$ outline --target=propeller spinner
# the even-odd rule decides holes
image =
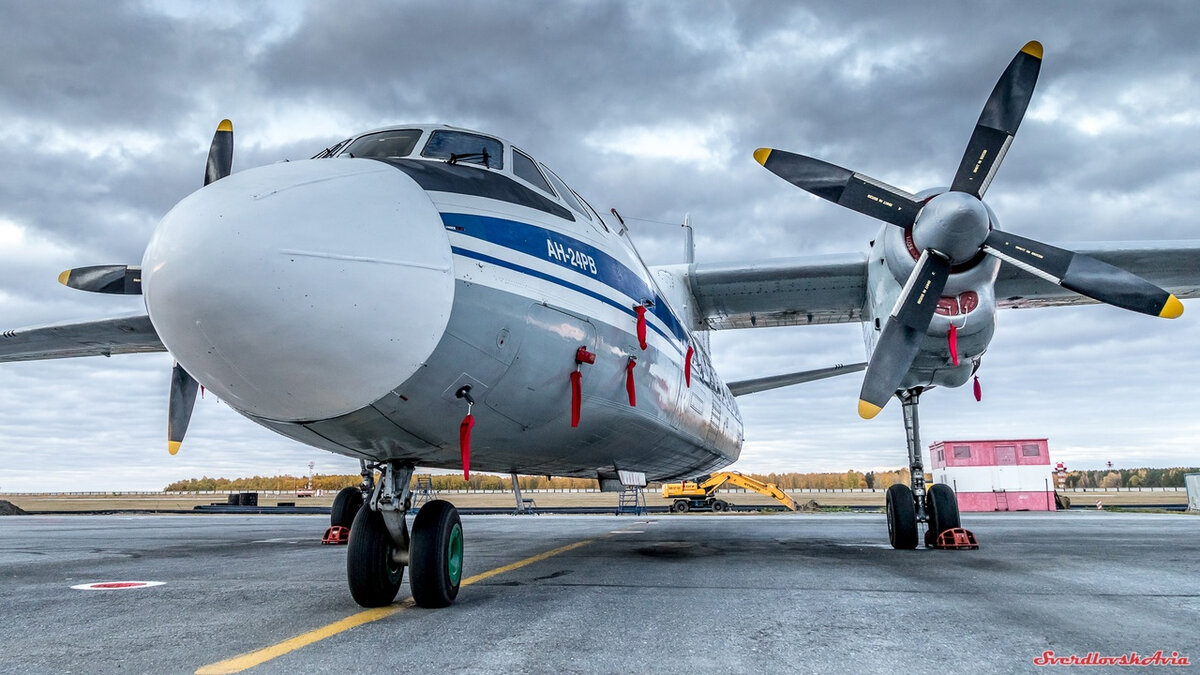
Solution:
[[[968,262],[984,252],[1072,291],[1104,303],[1155,316],[1177,318],[1184,308],[1176,297],[1136,275],[1093,258],[992,228],[982,200],[1024,117],[1039,74],[1043,51],[1041,43],[1030,41],[1017,53],[997,82],[977,122],[949,191],[921,202],[913,195],[864,175],[806,156],[763,147],[754,152],[757,162],[790,183],[827,200],[909,231],[920,255],[879,338],[867,368],[860,394],[859,414],[866,419],[874,417],[897,391],[917,356],[952,266]]]

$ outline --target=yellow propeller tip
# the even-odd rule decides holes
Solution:
[[[65,270],[58,275],[58,280],[60,284],[65,285],[70,285],[68,284],[72,270],[68,269],[69,270]]]
[[[216,131],[229,132],[233,132],[233,127],[231,121],[228,119],[223,119],[219,124]]]
[[[1021,52],[1026,53],[1040,60],[1043,58],[1043,47],[1041,43],[1037,41],[1030,41],[1023,46]]]
[[[770,148],[759,148],[754,151],[754,157],[758,163],[765,166],[766,163],[772,151]]]
[[[866,419],[873,419],[882,410],[882,406],[877,406],[869,402],[860,399],[858,405],[858,412],[861,418]]]
[[[1175,295],[1170,295],[1159,315],[1162,318],[1172,319],[1177,318],[1182,315],[1184,311],[1184,307],[1180,300]]]
[[[168,449],[169,453],[173,456],[177,454],[179,450],[181,445],[181,441],[168,441]]]

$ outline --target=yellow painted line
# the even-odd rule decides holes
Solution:
[[[383,619],[415,606],[411,597],[397,604],[363,611],[265,648],[201,667],[195,671],[196,675],[223,675],[238,673],[355,627]],[[535,555],[528,558],[469,577],[460,583],[461,588],[526,566],[592,543],[594,538],[570,544]]]

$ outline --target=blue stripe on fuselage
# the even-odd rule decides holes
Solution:
[[[550,262],[593,279],[635,300],[650,300],[653,304],[647,311],[657,317],[678,341],[686,345],[689,339],[686,331],[661,297],[637,274],[604,251],[562,233],[522,222],[486,216],[455,213],[441,213],[444,224],[454,231]],[[599,293],[569,282],[562,278],[461,247],[451,247],[454,253],[505,267],[545,280],[598,299],[635,317],[635,310]],[[651,322],[646,323],[670,342],[670,337]]]

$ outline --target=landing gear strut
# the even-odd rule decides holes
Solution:
[[[463,559],[463,534],[458,512],[449,502],[438,500],[428,502],[418,512],[410,535],[405,517],[411,505],[410,482],[414,468],[410,463],[385,462],[372,467],[382,472],[363,508],[359,509],[352,525],[347,553],[347,578],[352,597],[363,607],[386,606],[394,601],[401,584],[405,567],[410,567],[410,585],[414,601],[418,606],[427,608],[446,607],[454,601],[460,587]]]
[[[929,526],[923,539],[926,547],[938,547],[938,535],[947,531],[961,528],[960,517],[957,500],[952,487],[942,484],[935,484],[926,489],[919,431],[918,404],[923,388],[914,388],[897,393],[902,405],[909,459],[910,485],[896,484],[889,487],[886,494],[886,509],[890,544],[897,549],[916,549],[921,522]]]

